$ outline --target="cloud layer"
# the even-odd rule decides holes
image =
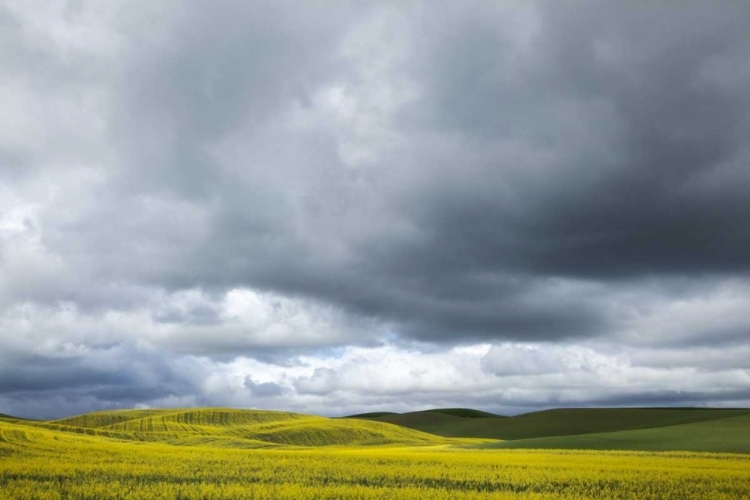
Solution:
[[[437,9],[427,2],[325,5],[221,1],[208,4],[95,2],[4,3],[0,8],[0,103],[7,119],[0,121],[0,412],[46,417],[112,406],[222,404],[341,414],[356,411],[470,405],[505,413],[558,405],[615,404],[748,405],[750,330],[750,63],[749,8],[737,3],[687,3],[678,9],[632,3],[480,2]]]

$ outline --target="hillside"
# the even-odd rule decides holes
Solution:
[[[465,418],[508,418],[503,416],[494,414],[488,412],[466,408],[441,408],[439,409],[433,409],[424,411],[423,413],[439,414]]]
[[[346,416],[340,418],[359,419],[376,419],[374,418],[389,416],[394,415],[398,415],[398,413],[392,412],[366,412],[368,413],[363,413]]]
[[[378,413],[342,418],[330,418],[286,412],[210,408],[205,409],[118,410],[92,413],[51,421],[24,420],[5,415],[0,417],[0,441],[33,441],[43,436],[66,440],[83,439],[144,443],[157,443],[175,446],[204,446],[227,448],[249,448],[371,446],[420,446],[453,445],[499,448],[531,448],[704,451],[750,453],[750,410],[657,408],[613,409],[567,409],[543,411],[512,417],[504,417],[467,409],[442,409],[400,414]]]
[[[370,420],[389,423],[417,430],[447,437],[471,437],[486,437],[484,436],[468,436],[468,434],[482,434],[481,429],[497,420],[507,418],[478,410],[462,408],[445,408],[406,413],[402,414],[385,412],[354,415],[345,418],[352,418]],[[468,433],[460,431],[455,432],[451,429],[460,427],[466,424]]]
[[[3,419],[0,423],[5,434],[23,439],[44,432],[128,441],[160,443],[183,446],[205,445],[238,448],[252,448],[282,446],[293,446],[297,447],[398,445],[409,446],[445,444],[456,441],[387,423],[353,419],[331,419],[323,417],[283,412],[225,409],[151,410],[125,410],[93,413],[52,421],[18,421]]]
[[[462,416],[443,410],[432,410],[375,417],[360,417],[382,422],[386,422],[446,437],[468,437],[513,440],[547,437],[562,436],[649,429],[729,418],[750,414],[750,410],[734,409],[662,408],[603,408],[601,409],[557,409],[530,413],[513,417],[490,416],[492,417]]]
[[[647,429],[570,436],[523,439],[483,445],[478,445],[484,448],[567,449],[660,451],[680,451],[742,453],[750,453],[750,413],[741,416],[677,425]]]
[[[4,421],[11,422],[22,421],[27,422],[30,420],[22,418],[0,413],[0,421]]]

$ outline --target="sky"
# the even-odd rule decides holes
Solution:
[[[748,2],[514,1],[431,2],[427,1],[46,1],[0,0],[0,413],[45,419],[112,408],[219,406],[284,410],[335,416],[368,411],[411,411],[437,407],[470,407],[508,415],[554,407],[639,406],[750,407],[750,31]]]

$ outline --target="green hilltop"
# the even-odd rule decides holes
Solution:
[[[688,451],[701,452],[750,453],[750,414],[744,415],[670,426],[625,431],[514,440],[483,445],[477,445],[483,448],[563,449],[615,450],[650,451]]]
[[[554,409],[507,417],[485,413],[481,415],[465,409],[437,409],[399,414],[387,414],[369,417],[360,415],[351,418],[363,418],[400,425],[405,427],[446,437],[480,438],[500,440],[504,442],[480,446],[499,448],[538,448],[705,451],[750,453],[750,409],[670,408],[586,408],[582,409]]]

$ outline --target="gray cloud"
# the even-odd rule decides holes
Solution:
[[[167,399],[185,398],[195,394],[200,380],[206,374],[200,365],[188,359],[176,359],[161,352],[139,349],[133,346],[118,345],[105,349],[85,349],[54,356],[46,355],[17,356],[10,360],[4,360],[0,372],[0,403],[11,408],[18,407],[20,416],[44,418],[58,418],[77,412],[119,407],[126,408],[145,403]]]
[[[440,160],[437,169],[460,169],[464,174],[416,199],[421,224],[433,230],[415,254],[431,247],[428,258],[438,260],[433,267],[466,266],[478,271],[520,269],[526,272],[596,278],[711,272],[747,272],[747,176],[747,92],[735,82],[727,83],[716,67],[745,66],[748,41],[740,27],[748,12],[720,11],[714,6],[677,12],[621,4],[605,8],[556,9],[550,4],[539,10],[541,25],[527,56],[502,57],[514,53],[496,24],[503,22],[498,12],[497,21],[468,19],[462,33],[473,33],[458,44],[459,55],[438,44],[426,67],[423,127],[445,127],[463,139],[464,156]],[[475,54],[499,54],[474,67]],[[464,112],[473,120],[468,126]]]
[[[297,392],[301,394],[325,395],[337,390],[339,386],[338,374],[333,369],[327,368],[316,368],[310,377],[301,377],[296,380],[294,385]]]
[[[484,371],[496,375],[502,376],[559,373],[566,371],[566,365],[555,352],[533,349],[519,349],[512,346],[499,347],[494,345],[483,358],[481,366]]]
[[[89,409],[102,401],[205,403],[201,381],[221,365],[243,357],[294,368],[335,348],[424,345],[439,351],[461,345],[506,342],[543,344],[531,360],[494,347],[484,362],[486,377],[525,372],[541,375],[572,368],[556,364],[556,344],[598,342],[649,366],[710,369],[723,354],[748,348],[747,286],[750,269],[750,147],[750,37],[745,33],[750,10],[739,3],[664,5],[582,2],[572,6],[549,2],[434,6],[428,3],[326,5],[221,1],[206,5],[156,5],[0,6],[1,104],[9,120],[0,124],[0,341],[0,388],[36,408],[33,394],[70,393]],[[344,384],[330,366],[313,366],[310,373],[272,382],[243,376],[212,402],[231,401],[237,386],[261,398],[324,397]],[[139,346],[120,351],[124,363],[145,363],[146,380],[129,370],[114,371],[96,362],[119,345]],[[170,375],[169,360],[201,359],[210,365],[195,378]],[[719,348],[708,361],[697,359],[693,346]],[[659,387],[631,394],[663,394],[666,403],[675,389]],[[146,347],[166,353],[164,366],[147,357]],[[18,378],[9,376],[21,358],[33,360]],[[53,357],[76,348],[82,357],[63,361]],[[520,396],[516,406],[537,404]]]
[[[262,398],[267,397],[273,397],[282,395],[285,392],[284,387],[279,384],[272,382],[264,382],[260,383],[253,380],[251,376],[249,375],[245,377],[244,386],[255,396]]]

